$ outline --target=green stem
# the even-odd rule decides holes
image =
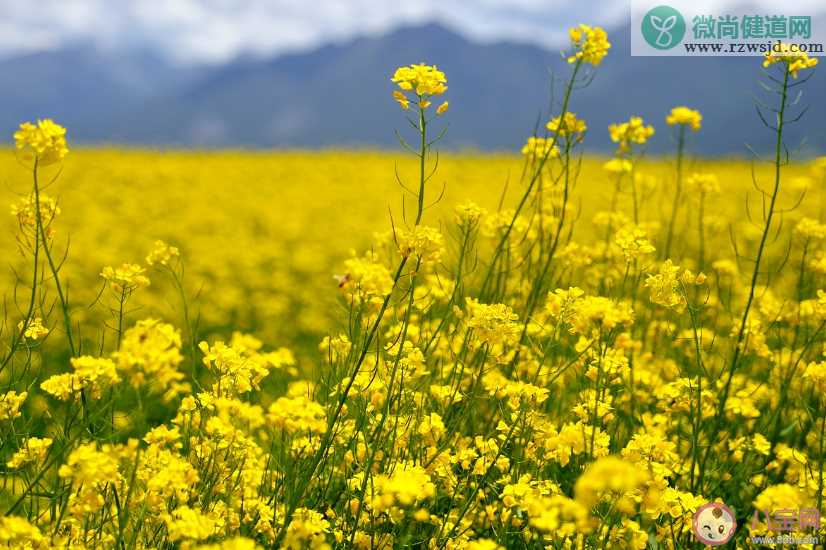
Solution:
[[[774,167],[775,165],[774,186],[765,222],[758,249],[753,271],[748,295],[738,331],[734,350],[713,424],[712,434],[717,434],[724,415],[733,377],[738,365],[745,337],[749,313],[753,302],[759,276],[761,263],[766,244],[771,227],[781,183],[781,171],[783,146],[782,137],[787,100],[789,77],[788,66],[785,71],[781,94],[781,100],[777,118]],[[704,455],[701,471],[701,482],[705,463],[709,456],[713,445],[709,445]]]
[[[666,241],[663,253],[663,259],[667,259],[670,255],[674,229],[680,203],[682,191],[682,176],[686,127],[681,123],[678,135],[678,146],[677,150],[675,191],[669,223]]]
[[[33,275],[31,292],[27,312],[21,328],[13,337],[8,354],[4,358],[0,366],[0,374],[4,370],[15,353],[18,345],[24,339],[26,331],[30,325],[35,306],[36,298],[39,262],[40,238],[40,223],[36,223],[35,230],[33,257]],[[39,215],[40,208],[39,201],[37,175],[37,162],[35,159],[33,191],[35,196],[35,208]]]
[[[339,396],[334,413],[329,419],[318,449],[311,460],[304,477],[299,481],[299,485],[291,496],[282,524],[273,541],[271,548],[278,548],[283,540],[299,503],[305,494],[319,467],[325,458],[333,437],[335,429],[349,394],[371,347],[395,290],[396,290],[404,268],[410,257],[409,255],[402,258],[395,272],[391,289],[385,296],[379,311],[362,346],[350,376],[348,382]],[[424,117],[424,109],[420,107],[420,122],[421,142],[418,207],[415,225],[419,225],[424,211],[424,192],[426,180],[425,169],[425,159],[427,146],[426,127],[426,121]]]
[[[54,262],[52,256],[48,241],[44,231],[42,218],[40,210],[40,196],[37,173],[37,163],[35,163],[34,172],[34,187],[36,207],[36,221],[47,262],[54,281],[60,304],[63,315],[63,319],[70,353],[72,357],[76,356],[76,349],[73,337],[71,321],[69,310],[69,305],[60,282],[59,271]]]
[[[583,62],[579,59],[575,65],[565,91],[560,116],[560,123],[553,135],[551,144],[537,164],[527,187],[516,208],[508,226],[498,242],[481,287],[480,296],[484,298],[489,288],[499,258],[503,252],[504,248],[517,219],[529,197],[536,183],[540,178],[544,167],[558,141],[561,131],[564,126],[564,117],[567,112],[575,80]]]

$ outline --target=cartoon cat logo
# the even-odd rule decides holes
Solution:
[[[693,517],[693,530],[697,540],[704,544],[712,546],[716,546],[724,544],[733,538],[737,525],[734,513],[724,504],[717,502],[710,502],[700,507],[695,513]]]

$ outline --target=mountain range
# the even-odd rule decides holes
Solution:
[[[559,53],[515,42],[477,43],[437,23],[400,28],[382,36],[361,38],[268,59],[240,58],[219,66],[183,66],[170,64],[163,56],[147,51],[105,52],[85,44],[0,60],[0,132],[9,137],[19,122],[49,116],[68,127],[73,143],[193,147],[397,147],[395,129],[404,129],[406,122],[391,95],[390,75],[397,66],[417,62],[435,63],[448,75],[449,128],[442,146],[488,150],[517,150],[559,100],[561,84],[569,70]],[[765,76],[756,57],[630,57],[630,27],[608,30],[613,47],[586,87],[575,91],[570,108],[589,123],[588,148],[603,153],[612,150],[606,125],[640,114],[659,130],[649,146],[654,153],[673,149],[673,137],[663,122],[669,108],[687,104],[704,114],[703,130],[691,140],[694,151],[709,155],[748,155],[749,147],[761,153],[771,150],[773,138],[756,113],[755,97],[770,103],[778,101],[758,84]],[[826,76],[815,70],[795,108],[809,107],[805,116],[788,132],[788,145],[807,154],[822,154],[826,147]]]

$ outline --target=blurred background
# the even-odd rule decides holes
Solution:
[[[72,143],[196,147],[288,148],[345,147],[397,147],[393,130],[399,120],[389,78],[395,66],[422,61],[436,64],[449,75],[450,127],[445,144],[451,148],[513,151],[519,148],[549,105],[552,77],[563,65],[558,51],[567,44],[567,27],[582,22],[604,25],[614,46],[590,87],[577,94],[572,109],[587,120],[591,131],[586,145],[596,152],[611,151],[606,126],[636,113],[660,127],[667,110],[681,103],[700,109],[705,117],[703,132],[694,149],[706,155],[747,155],[746,143],[760,151],[771,147],[772,132],[763,131],[751,97],[760,94],[758,58],[647,58],[630,56],[630,4],[623,0],[422,0],[403,4],[378,0],[162,0],[38,0],[0,0],[0,133],[9,137],[20,121],[51,116],[69,128]],[[791,131],[789,145],[806,154],[821,154],[826,147],[826,77],[817,70],[803,101],[811,106],[808,116]],[[813,27],[826,25],[826,2],[815,0],[782,2],[700,1],[711,14],[727,9],[743,12],[813,15]],[[669,133],[660,131],[650,146],[655,153],[672,148]]]

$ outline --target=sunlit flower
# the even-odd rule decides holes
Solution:
[[[574,63],[579,61],[593,65],[598,66],[606,55],[611,46],[608,40],[607,33],[600,27],[592,27],[581,23],[580,26],[569,28],[569,35],[574,52],[567,59],[568,63]]]
[[[19,158],[26,160],[36,160],[38,166],[47,166],[61,161],[69,152],[66,141],[66,129],[49,119],[43,119],[34,124],[28,122],[22,123],[14,135],[15,145]]]
[[[393,97],[405,110],[409,108],[411,101],[403,92],[413,92],[417,97],[413,102],[423,110],[428,108],[431,104],[428,98],[444,94],[447,90],[447,80],[445,74],[438,70],[436,66],[423,64],[415,64],[407,66],[398,67],[391,79],[401,89],[393,91]],[[448,103],[444,102],[437,109],[437,114],[441,115],[448,109]]]
[[[814,57],[810,58],[805,52],[796,51],[795,46],[785,43],[777,43],[765,55],[762,67],[766,68],[776,63],[783,63],[786,65],[785,69],[792,78],[797,78],[799,71],[815,67],[818,63],[818,59]]]
[[[666,123],[671,126],[680,125],[687,126],[693,131],[699,131],[701,127],[702,117],[699,111],[683,106],[678,106],[671,109],[670,113],[666,116]]]

